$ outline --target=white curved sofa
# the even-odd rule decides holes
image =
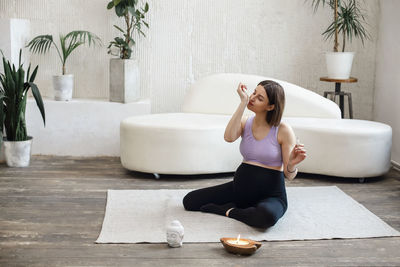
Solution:
[[[225,142],[223,137],[226,125],[239,104],[239,98],[236,92],[237,85],[241,82],[247,85],[250,90],[254,89],[260,81],[268,79],[276,81],[282,85],[285,91],[286,103],[283,120],[292,126],[296,135],[306,147],[308,156],[298,167],[300,172],[346,177],[355,177],[364,178],[382,175],[390,169],[390,161],[392,137],[392,130],[390,126],[372,121],[341,119],[340,110],[335,103],[313,92],[290,83],[266,77],[242,74],[224,73],[208,76],[199,80],[192,85],[185,97],[182,113],[164,113],[130,117],[122,121],[120,126],[121,162],[124,167],[130,170],[160,174],[199,174],[229,172],[234,172],[242,160],[239,150],[240,138],[232,143]],[[253,114],[246,109],[245,113]]]

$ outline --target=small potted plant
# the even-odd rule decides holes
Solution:
[[[132,48],[136,43],[133,37],[135,32],[135,30],[140,38],[140,35],[146,36],[142,30],[143,26],[149,27],[148,23],[144,21],[145,15],[149,9],[147,1],[142,8],[138,8],[138,0],[113,0],[107,4],[107,9],[111,9],[114,8],[117,16],[123,18],[126,24],[126,28],[124,30],[116,25],[113,26],[124,35],[122,37],[115,37],[113,41],[111,41],[108,47],[108,54],[110,54],[119,57],[110,59],[110,101],[115,102],[127,103],[139,99],[140,79],[140,75],[138,61],[134,59],[130,59],[132,54]]]
[[[29,42],[27,46],[31,52],[36,53],[46,53],[50,49],[52,45],[55,47],[62,65],[62,75],[53,75],[53,84],[54,90],[55,100],[62,101],[68,101],[72,99],[73,87],[74,82],[74,78],[73,74],[66,74],[66,61],[69,56],[76,48],[83,44],[88,43],[89,47],[92,45],[101,44],[101,39],[92,33],[87,31],[73,31],[64,36],[62,35],[59,36],[61,49],[61,52],[53,40],[53,35],[43,35],[37,36]]]
[[[0,73],[0,81],[1,85],[0,90],[0,144],[3,140],[3,129],[6,133],[6,137],[4,141],[5,156],[7,165],[11,167],[24,167],[29,166],[32,141],[32,137],[27,135],[25,117],[25,113],[28,94],[29,89],[30,89],[42,116],[44,124],[45,122],[45,111],[41,95],[37,86],[34,82],[38,69],[38,65],[30,75],[30,64],[25,77],[25,72],[21,63],[21,56],[22,50],[20,50],[19,57],[19,63],[18,67],[6,60],[2,51],[3,59],[4,73]]]
[[[360,8],[357,0],[312,0],[312,5],[315,12],[322,2],[322,6],[328,5],[333,11],[332,21],[326,30],[322,34],[326,40],[334,37],[334,43],[333,52],[326,52],[326,61],[328,74],[328,78],[337,79],[348,79],[350,76],[352,64],[354,56],[354,52],[345,52],[346,40],[350,42],[352,41],[353,37],[360,38],[364,46],[364,39],[370,39],[370,36],[364,26],[366,22],[365,16]],[[342,47],[341,52],[339,52],[339,34],[342,34]]]

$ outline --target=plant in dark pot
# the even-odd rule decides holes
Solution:
[[[120,57],[110,59],[110,101],[115,102],[128,103],[139,99],[140,85],[140,75],[138,61],[134,59],[130,59],[132,52],[132,48],[136,43],[133,37],[135,32],[137,32],[138,36],[145,35],[142,29],[145,25],[148,29],[148,23],[144,21],[145,15],[149,9],[147,1],[142,8],[138,8],[138,0],[113,0],[107,4],[107,9],[115,8],[116,15],[124,19],[126,26],[125,31],[116,25],[113,26],[123,34],[123,38],[119,37],[114,38],[114,41],[111,41],[108,47],[108,54]]]
[[[34,53],[46,53],[53,46],[55,47],[62,65],[62,75],[53,75],[53,84],[54,90],[55,100],[64,101],[68,101],[72,99],[73,88],[74,80],[74,74],[66,74],[66,63],[67,59],[75,49],[82,45],[86,43],[90,46],[93,44],[93,46],[97,44],[101,45],[101,41],[99,37],[92,33],[87,31],[70,31],[66,36],[61,35],[59,36],[60,42],[61,52],[53,40],[53,35],[43,35],[37,36],[28,43],[27,47],[29,47],[30,51]]]
[[[365,27],[366,21],[364,13],[360,8],[360,4],[358,0],[312,0],[312,5],[315,12],[321,4],[329,6],[333,12],[332,21],[327,28],[322,34],[326,40],[334,37],[334,43],[333,52],[326,52],[326,59],[328,78],[337,79],[348,79],[350,76],[352,64],[354,56],[354,52],[345,52],[346,41],[351,42],[353,37],[360,38],[364,46],[364,39],[370,39],[370,36]],[[339,37],[340,33],[342,38],[342,48],[340,53],[339,51]]]
[[[42,116],[45,125],[45,111],[41,95],[37,86],[34,82],[38,69],[38,65],[30,74],[31,65],[29,65],[26,75],[21,62],[21,55],[22,51],[20,49],[19,58],[19,63],[17,67],[9,62],[4,56],[2,52],[3,60],[4,73],[0,73],[0,81],[1,85],[0,90],[0,144],[3,140],[3,130],[5,130],[6,136],[4,139],[5,156],[7,165],[11,167],[24,167],[29,166],[31,151],[32,137],[27,135],[25,116],[26,106],[29,88],[30,89]]]

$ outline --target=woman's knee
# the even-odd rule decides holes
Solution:
[[[276,224],[279,219],[279,217],[274,213],[267,209],[263,207],[257,207],[257,215],[258,213],[257,220],[257,227],[263,228],[267,228],[271,227]]]
[[[200,210],[200,207],[197,207],[193,196],[193,192],[189,192],[183,199],[183,205],[186,210],[191,211],[196,211]]]

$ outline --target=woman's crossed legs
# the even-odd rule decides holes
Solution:
[[[227,211],[229,210],[229,217],[233,218],[253,227],[266,228],[273,226],[284,214],[286,211],[286,207],[278,197],[268,197],[258,201],[253,205],[245,207],[235,197],[233,181],[223,184],[206,188],[195,190],[186,195],[183,200],[184,209],[191,211],[200,211],[213,213],[225,216]]]

